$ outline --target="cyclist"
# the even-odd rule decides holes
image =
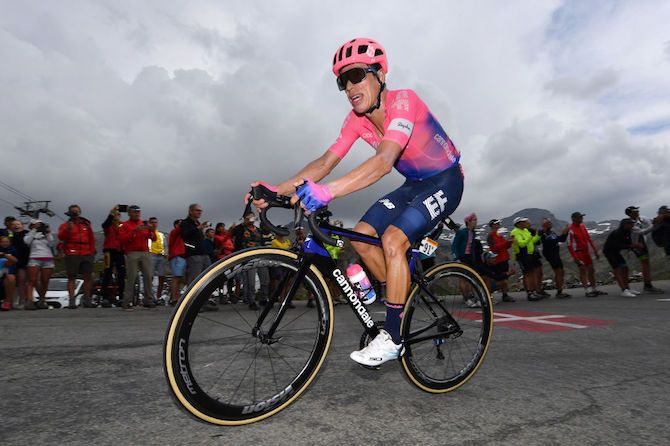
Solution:
[[[463,174],[459,163],[460,154],[442,127],[421,99],[411,89],[387,90],[385,80],[389,71],[386,51],[378,42],[367,38],[355,38],[341,45],[333,57],[332,66],[339,90],[344,91],[352,109],[345,119],[339,136],[323,155],[309,163],[292,177],[271,189],[283,195],[291,194],[297,186],[301,186],[293,201],[300,199],[303,207],[310,212],[327,205],[330,201],[370,186],[390,172],[393,167],[406,178],[404,185],[375,201],[353,230],[382,238],[382,247],[353,242],[352,244],[368,268],[381,283],[386,283],[387,295],[384,329],[366,348],[352,353],[351,358],[360,364],[376,366],[398,357],[402,350],[400,323],[410,284],[410,275],[406,254],[411,245],[431,229],[442,219],[453,213],[460,202],[463,190]],[[344,176],[325,183],[318,183],[329,174],[347,153],[359,137],[375,148],[375,154]],[[253,203],[261,208],[267,205],[262,199]]]

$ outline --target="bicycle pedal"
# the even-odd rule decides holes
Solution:
[[[360,366],[366,369],[376,371],[380,370],[380,366],[369,366],[361,364],[357,364]]]

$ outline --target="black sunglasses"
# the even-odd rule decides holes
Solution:
[[[345,72],[340,74],[337,78],[337,84],[340,91],[345,90],[348,82],[350,82],[353,84],[357,84],[364,80],[368,72],[369,73],[376,73],[376,70],[371,67],[357,67],[349,70]]]

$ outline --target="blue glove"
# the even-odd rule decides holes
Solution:
[[[316,210],[329,204],[333,198],[331,193],[327,185],[315,183],[310,180],[304,179],[305,182],[297,188],[297,195],[308,212],[313,212]]]

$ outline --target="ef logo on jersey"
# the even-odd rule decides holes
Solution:
[[[444,195],[444,191],[440,190],[423,201],[423,203],[427,209],[432,219],[434,219],[441,214],[445,210],[445,206],[448,200]]]
[[[395,205],[388,199],[384,198],[384,199],[379,200],[379,203],[383,204],[386,208],[390,210],[395,209]]]

